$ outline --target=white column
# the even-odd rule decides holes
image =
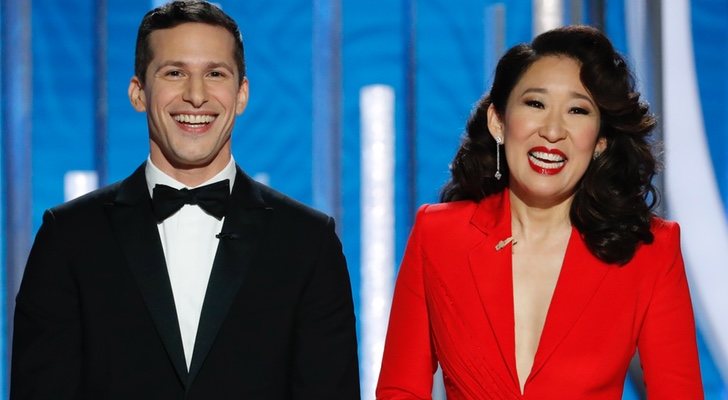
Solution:
[[[546,31],[559,27],[563,25],[563,4],[562,0],[533,0],[533,35],[536,36]]]
[[[646,21],[648,17],[646,0],[631,0],[629,4],[625,4],[625,26],[627,34],[628,47],[629,51],[630,65],[635,72],[638,89],[643,95],[647,93],[646,86],[648,79],[649,67],[651,63],[647,58],[650,53],[647,46],[649,46],[648,36],[649,32],[646,26]]]
[[[394,145],[395,141],[394,114],[395,94],[391,87],[384,85],[369,85],[360,90],[361,138],[361,268],[360,306],[361,334],[362,399],[373,399],[380,368],[393,289],[393,281],[395,257],[394,218]]]
[[[64,200],[68,201],[90,192],[98,188],[98,177],[96,171],[78,170],[65,172],[64,179]]]

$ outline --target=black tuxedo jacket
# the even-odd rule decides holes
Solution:
[[[170,283],[142,165],[128,179],[47,211],[31,251],[16,302],[11,379],[11,399],[348,399],[359,399],[358,368],[355,323],[349,278],[342,250],[331,219],[256,182],[238,170],[203,306],[191,364],[187,371]]]

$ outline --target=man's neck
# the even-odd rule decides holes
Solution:
[[[205,165],[195,166],[175,165],[170,162],[166,158],[157,156],[157,158],[153,152],[150,156],[151,162],[160,170],[172,178],[189,187],[196,187],[209,180],[222,171],[230,161],[232,154],[221,154],[209,163]]]

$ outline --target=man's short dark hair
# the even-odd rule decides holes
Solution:
[[[206,1],[192,0],[184,0],[171,2],[149,11],[143,18],[139,26],[136,43],[135,68],[135,75],[144,85],[147,68],[153,57],[152,50],[149,44],[149,35],[156,30],[173,28],[184,23],[202,23],[223,28],[231,33],[235,41],[234,56],[238,69],[239,74],[238,78],[240,83],[246,75],[244,55],[244,50],[241,33],[236,22],[218,7]]]

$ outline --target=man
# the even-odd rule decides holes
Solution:
[[[249,179],[235,164],[229,147],[235,118],[245,110],[248,96],[242,41],[235,21],[206,1],[173,2],[147,13],[140,26],[137,39],[135,73],[128,90],[133,108],[147,114],[151,153],[146,163],[124,181],[47,211],[30,255],[16,303],[10,399],[359,399],[355,323],[348,272],[331,219]]]

